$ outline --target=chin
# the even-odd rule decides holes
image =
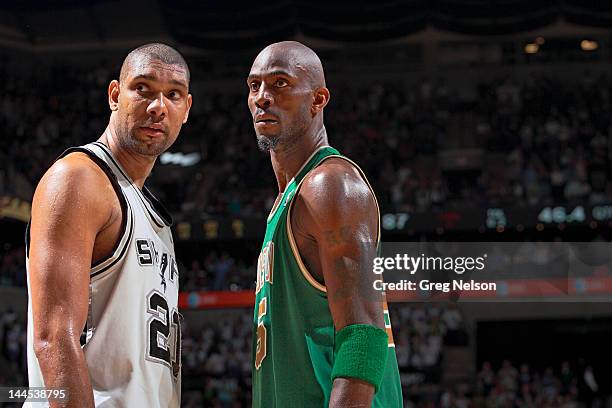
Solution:
[[[158,141],[160,142],[149,143],[145,142],[139,143],[135,146],[135,149],[139,154],[147,156],[158,156],[165,151],[168,147],[164,141]]]
[[[278,138],[280,134],[280,132],[272,132],[269,128],[267,133],[264,129],[263,133],[262,131],[256,132],[257,137],[264,137],[270,139]]]
[[[261,151],[268,152],[273,149],[277,146],[280,139],[276,136],[270,136],[258,134],[257,136],[257,140],[258,146]]]

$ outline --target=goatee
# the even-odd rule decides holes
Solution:
[[[280,137],[269,137],[261,135],[257,135],[257,141],[259,149],[264,152],[269,152],[270,150],[274,150],[278,145],[280,141]]]

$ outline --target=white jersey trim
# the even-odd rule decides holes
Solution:
[[[126,182],[130,183],[131,187],[136,191],[138,197],[143,204],[151,220],[157,227],[162,228],[165,226],[170,226],[172,222],[169,222],[162,217],[153,206],[147,196],[145,195],[143,190],[145,190],[151,195],[152,195],[145,186],[142,190],[137,187],[127,173],[115,159],[107,146],[100,142],[95,142],[89,145],[94,146],[98,148],[107,159],[108,157],[107,163],[113,167],[115,174],[120,174]]]
[[[106,271],[112,269],[113,266],[124,258],[127,252],[127,249],[132,238],[134,227],[134,220],[131,205],[127,199],[126,213],[125,215],[127,219],[125,231],[120,239],[115,251],[108,259],[92,268],[91,269],[90,273],[92,280],[99,278]]]

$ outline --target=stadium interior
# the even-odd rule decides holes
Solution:
[[[129,49],[152,40],[176,45],[190,63],[193,110],[175,145],[162,155],[146,184],[172,212],[181,291],[183,407],[249,408],[255,270],[266,218],[278,190],[267,154],[259,151],[246,103],[246,76],[256,52],[271,42],[294,38],[312,47],[321,57],[332,97],[324,116],[331,144],[363,167],[381,204],[382,242],[610,242],[612,220],[612,3],[580,0],[439,0],[427,2],[416,0],[274,2],[262,3],[168,0],[123,2],[108,0],[10,1],[0,3],[0,350],[0,385],[27,385],[25,357],[27,302],[24,235],[34,189],[40,177],[65,148],[97,140],[108,118],[106,90]],[[590,284],[574,298],[551,294],[535,299],[528,291],[476,299],[453,298],[436,301],[426,296],[392,302],[390,310],[406,408],[516,407],[612,407],[612,374],[609,368],[612,339],[612,260],[606,259],[586,281]]]

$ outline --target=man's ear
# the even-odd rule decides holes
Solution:
[[[188,94],[187,103],[187,109],[185,113],[184,118],[182,123],[184,124],[187,122],[189,115],[190,109],[192,105],[192,95],[190,94]]]
[[[313,115],[315,115],[320,112],[322,112],[325,107],[328,103],[330,99],[330,92],[326,87],[322,87],[317,89],[314,94],[314,98],[313,103],[311,107],[311,111]]]
[[[119,106],[119,103],[118,98],[119,100],[120,86],[119,81],[116,80],[112,80],[109,85],[108,90],[108,101],[111,111],[117,111]]]

